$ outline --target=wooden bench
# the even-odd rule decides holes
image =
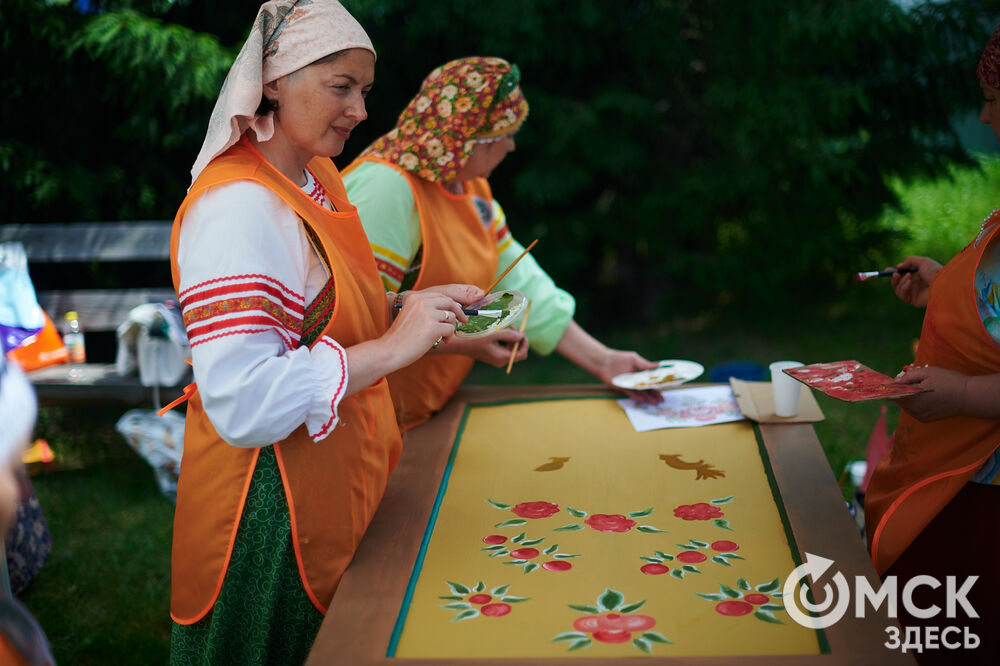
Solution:
[[[141,385],[137,376],[119,377],[113,362],[114,331],[136,305],[177,299],[169,279],[170,221],[139,221],[135,222],[83,222],[60,224],[0,224],[0,242],[20,241],[25,247],[31,276],[40,305],[59,327],[66,311],[76,310],[84,327],[88,348],[88,362],[82,366],[78,377],[71,381],[67,364],[59,364],[28,373],[41,402],[48,404],[96,403],[151,404],[153,389]],[[160,398],[167,401],[181,393],[180,386],[160,390]]]

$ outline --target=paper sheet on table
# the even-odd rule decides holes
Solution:
[[[726,385],[660,391],[664,401],[655,405],[640,403],[631,399],[622,399],[617,402],[623,409],[637,432],[666,428],[693,427],[736,421],[745,419],[731,387]]]

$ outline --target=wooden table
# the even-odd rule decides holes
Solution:
[[[386,656],[418,557],[458,430],[468,406],[499,401],[561,397],[611,396],[610,392],[598,387],[574,386],[537,386],[529,387],[465,387],[441,414],[406,436],[402,457],[390,480],[384,500],[341,583],[314,644],[308,664],[391,664],[395,662],[458,664],[569,664],[589,655],[586,649],[560,657],[540,659],[514,658],[408,659]],[[837,568],[853,584],[855,575],[865,576],[875,590],[879,582],[811,425],[759,425],[759,432],[769,464],[772,487],[780,493],[785,513],[785,530],[790,530],[799,563],[807,552],[834,560]],[[853,618],[853,597],[849,611],[840,621],[824,630],[820,643],[825,645],[825,653],[810,656],[670,657],[665,649],[646,656],[633,649],[628,654],[676,664],[714,665],[719,664],[862,664],[913,663],[911,656],[883,647],[888,638],[885,627],[898,625],[886,616],[885,607],[873,613],[869,607],[866,619]]]

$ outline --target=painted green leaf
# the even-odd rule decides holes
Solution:
[[[690,543],[700,548],[704,548],[708,547],[709,544],[705,542],[696,540],[691,538]]]
[[[729,503],[733,501],[734,496],[727,496],[729,497],[714,499],[710,500],[710,503],[714,505],[721,505]]]
[[[484,582],[480,581],[479,581],[475,587],[473,588],[475,592],[481,592],[485,590],[485,586]]]
[[[522,532],[517,535],[510,540],[517,543],[520,543],[526,536],[526,532]]]
[[[591,645],[592,641],[586,638],[578,641],[574,643],[569,647],[568,651],[572,651],[580,649],[585,648]]]
[[[679,569],[672,569],[671,568],[670,573],[671,576],[679,579],[683,579],[684,575],[683,571]]]
[[[773,592],[769,594],[774,598],[779,598],[783,596],[783,593],[779,592]]]
[[[647,653],[651,653],[651,648],[648,642],[640,638],[635,638],[632,642],[634,646]]]
[[[502,563],[505,565],[513,565],[518,566],[522,565],[527,561],[525,560],[509,560],[511,561],[506,561]]]
[[[539,566],[538,564],[533,562],[528,562],[524,567],[524,573],[526,574],[538,568]]]
[[[552,642],[556,642],[572,640],[583,638],[587,638],[587,635],[581,632],[566,632],[559,634],[551,639]]]
[[[558,550],[558,546],[559,545],[555,544],[548,548],[543,551],[543,554],[549,554],[553,553]]]
[[[602,595],[599,596],[597,600],[598,606],[610,611],[615,609],[623,603],[624,597],[622,594],[615,590],[607,588]]]
[[[727,599],[727,595],[716,593],[694,593],[699,597],[711,601],[722,601]]]
[[[489,557],[505,556],[505,555],[509,554],[509,551],[505,549],[502,549],[491,554]]]
[[[763,611],[783,611],[785,610],[784,606],[777,604],[764,604],[758,608]]]
[[[450,581],[446,581],[449,586],[454,594],[461,595],[466,595],[470,593],[470,589],[463,584]]]
[[[643,600],[641,601],[626,605],[620,608],[618,612],[624,614],[632,613],[638,610],[644,606],[647,601]]]
[[[595,606],[579,605],[570,604],[569,607],[574,610],[591,614],[599,614],[600,610]]]
[[[692,565],[683,565],[682,569],[687,572],[690,573],[701,573],[699,569],[696,567]]]
[[[487,547],[481,548],[481,550],[486,551],[493,551],[500,550],[506,548],[502,545],[498,544],[494,545],[488,546]]]
[[[676,544],[681,548],[687,550],[698,550],[698,546],[686,544]]]
[[[458,601],[462,600],[465,597],[459,596],[452,596],[448,595],[450,596],[439,596],[438,598],[443,600]]]
[[[491,590],[491,594],[495,596],[499,596],[505,594],[509,588],[509,584],[499,586]]]
[[[641,525],[636,529],[640,532],[647,533],[665,533],[668,531],[663,530],[650,526],[645,525]]]
[[[763,584],[757,585],[755,589],[763,593],[771,593],[779,588],[779,580],[780,579],[776,578],[771,581]]]
[[[730,526],[728,521],[723,519],[716,519],[712,521],[714,526],[719,527],[717,528],[724,529],[730,531],[735,531]]]
[[[769,623],[778,624],[783,624],[783,622],[768,612],[762,611],[757,611],[753,613],[756,618]]]
[[[666,644],[672,644],[672,641],[657,632],[648,631],[650,632],[644,632],[640,637],[651,642]]]
[[[725,585],[720,583],[720,589],[722,593],[731,598],[737,599],[742,597],[741,593]]]
[[[575,517],[585,517],[588,515],[587,512],[575,509],[571,507],[567,507],[567,512],[571,515]]]
[[[501,601],[507,603],[518,603],[532,599],[529,597],[523,597],[505,596],[501,597]]]
[[[743,577],[739,577],[737,581],[737,587],[742,590],[750,590],[750,586],[747,580]]]
[[[452,621],[455,622],[476,617],[480,614],[479,610],[475,609],[467,609],[469,610],[464,610],[457,615]]]
[[[491,499],[487,499],[488,503],[496,508],[501,509],[509,509],[511,505],[495,501]]]
[[[719,556],[724,558],[731,559],[737,559],[744,560],[745,558],[739,554],[733,553],[720,553]]]
[[[555,529],[552,531],[575,531],[583,529],[583,526],[578,524],[568,524],[566,525]]]
[[[658,563],[656,564],[662,563],[663,559],[659,558],[644,556],[640,556],[640,560],[641,559],[645,561],[653,563]]]
[[[726,566],[732,566],[726,559],[719,556],[715,556],[711,558],[712,562]]]
[[[504,521],[494,525],[495,528],[501,528],[509,526],[513,526],[526,524],[527,521],[522,519],[513,519]]]
[[[566,559],[575,558],[580,556],[579,554],[557,553],[552,556],[557,559]]]
[[[530,540],[523,541],[520,545],[525,547],[529,546],[533,546],[539,544],[545,540],[545,537],[541,537],[541,538]]]
[[[634,511],[627,514],[630,518],[638,517],[642,517],[650,515],[653,511],[653,507],[643,510]]]
[[[665,560],[672,560],[673,556],[669,554],[667,554],[661,551],[657,550],[656,552],[655,550],[655,555]]]
[[[451,610],[459,610],[464,609],[471,608],[471,604],[463,602],[461,603],[452,603],[441,606],[443,608]]]

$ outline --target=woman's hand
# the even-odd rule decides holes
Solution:
[[[639,402],[654,404],[662,402],[662,394],[656,389],[641,390],[627,390],[616,387],[610,382],[614,377],[620,374],[654,369],[658,367],[657,363],[644,358],[634,351],[623,351],[608,348],[594,373],[603,383],[624,393],[629,397]]]
[[[896,400],[902,409],[921,422],[933,421],[963,414],[965,410],[966,388],[969,377],[961,373],[939,367],[921,366],[906,370],[896,377],[896,383],[919,386],[930,391],[901,398]]]
[[[891,276],[892,286],[897,296],[905,302],[915,307],[923,308],[927,306],[930,282],[936,273],[942,268],[941,264],[927,257],[910,256],[896,266],[896,269],[915,268],[919,270],[915,273],[897,273]]]
[[[475,338],[451,337],[447,342],[443,341],[435,351],[439,354],[459,354],[469,356],[496,367],[505,367],[508,362],[514,345],[520,341],[515,361],[522,361],[527,358],[529,343],[526,335],[512,328],[505,328],[485,336]]]

